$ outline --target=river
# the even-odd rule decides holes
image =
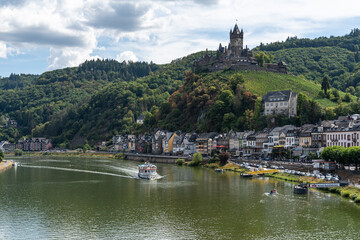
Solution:
[[[152,181],[137,179],[137,163],[119,160],[72,157],[23,157],[12,159],[21,165],[0,174],[0,239],[360,239],[360,206],[338,196],[313,190],[307,195],[294,195],[292,191],[293,183],[264,178],[242,179],[238,174],[230,172],[219,174],[210,169],[183,167],[173,165],[157,164],[160,178]],[[278,195],[269,195],[270,189],[277,189]]]

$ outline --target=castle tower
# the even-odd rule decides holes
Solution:
[[[233,30],[234,31],[230,30],[230,48],[233,56],[234,55],[236,57],[240,57],[243,49],[243,30],[240,31],[237,24],[236,23]]]

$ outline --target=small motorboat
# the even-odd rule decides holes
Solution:
[[[144,164],[139,165],[139,170],[138,174],[139,178],[147,179],[152,180],[150,179],[155,179],[157,176],[157,169],[156,165],[154,165],[149,162],[145,162]]]
[[[307,194],[308,192],[308,188],[306,186],[300,185],[296,185],[298,186],[294,186],[294,194]]]
[[[215,172],[222,173],[223,173],[223,169],[221,169],[217,168],[216,170],[215,168]]]
[[[276,194],[277,194],[277,190],[276,189],[272,189],[274,190],[271,190],[269,194],[271,195]]]

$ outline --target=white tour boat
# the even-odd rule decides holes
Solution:
[[[144,164],[140,165],[139,166],[139,170],[138,175],[140,178],[147,179],[155,179],[157,176],[157,169],[156,165],[154,165],[149,162],[145,162]]]

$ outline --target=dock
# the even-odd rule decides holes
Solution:
[[[250,171],[246,172],[246,174],[255,175],[261,175],[268,174],[277,173],[278,171],[278,169],[270,169],[266,170],[262,169],[261,170],[255,171]]]

